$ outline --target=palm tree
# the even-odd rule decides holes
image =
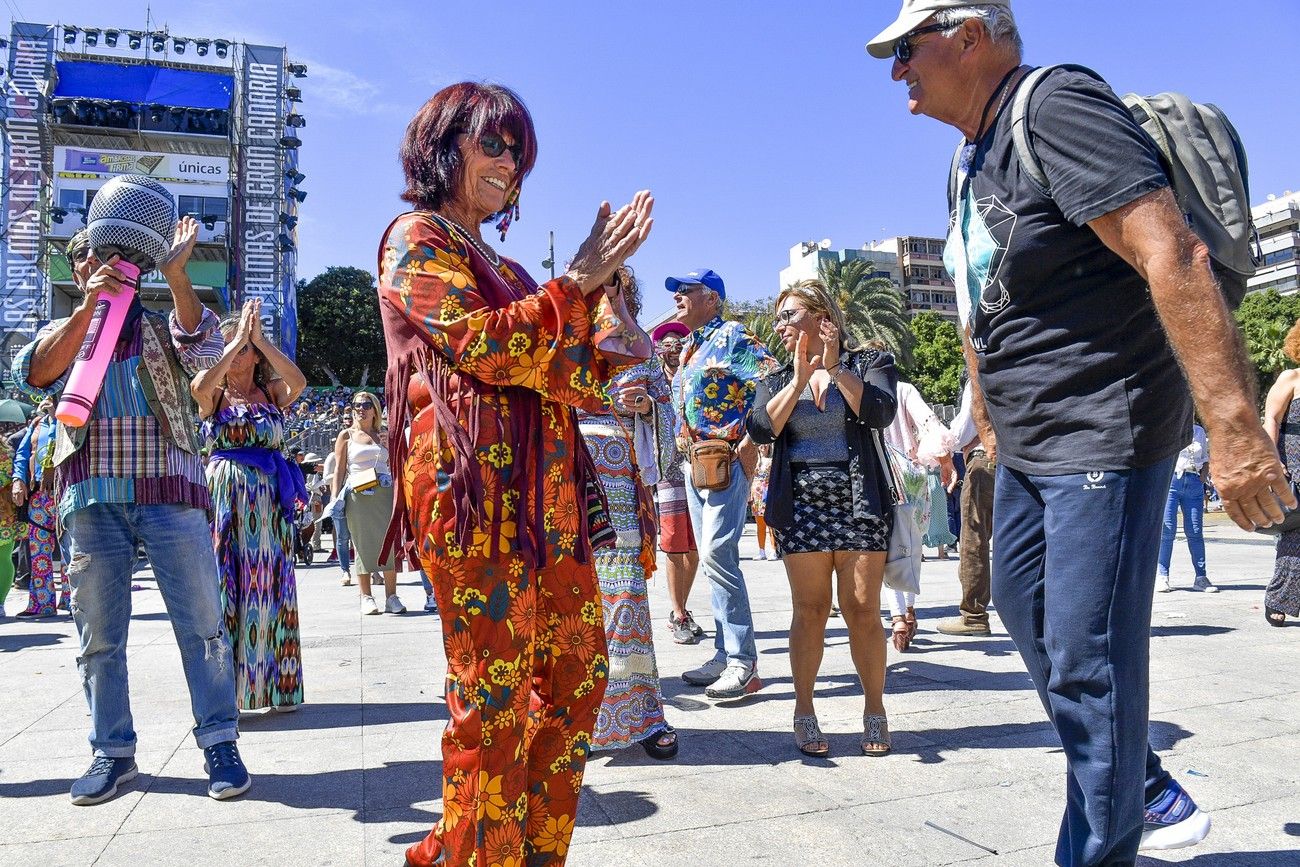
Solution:
[[[853,259],[844,262],[827,258],[819,267],[821,278],[831,295],[839,304],[845,315],[847,335],[852,341],[860,344],[874,338],[882,340],[894,354],[900,367],[907,367],[911,361],[911,351],[915,338],[909,326],[905,300],[900,292],[889,279],[871,276],[875,266],[869,260]]]

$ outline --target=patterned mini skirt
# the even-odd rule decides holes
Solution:
[[[820,552],[851,551],[883,552],[888,550],[892,524],[892,510],[885,516],[871,515],[860,519],[853,515],[851,485],[846,464],[792,464],[793,506],[793,525],[784,531],[773,528],[778,552],[782,554]]]

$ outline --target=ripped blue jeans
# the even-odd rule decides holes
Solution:
[[[237,738],[237,711],[231,650],[225,631],[210,527],[203,510],[179,504],[149,505],[98,503],[73,511],[65,521],[71,552],[67,571],[72,585],[72,610],[80,641],[78,665],[91,715],[90,745],[96,755],[114,757],[134,756],[136,741],[129,701],[126,646],[131,615],[131,580],[137,540],[144,545],[178,643],[195,721],[193,732],[200,749]]]

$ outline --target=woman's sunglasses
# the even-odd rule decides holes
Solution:
[[[893,50],[895,58],[901,63],[908,63],[913,55],[913,46],[911,40],[925,34],[952,29],[949,25],[941,24],[936,24],[930,26],[919,28],[901,37],[894,43]]]
[[[774,326],[778,328],[787,325],[792,325],[801,320],[807,311],[802,309],[794,308],[788,308],[779,312],[774,316],[773,321]]]
[[[508,145],[502,136],[496,133],[486,132],[479,137],[479,146],[487,157],[495,159],[507,150],[512,154],[516,167],[522,163],[523,153],[523,147],[520,142],[513,145]]]

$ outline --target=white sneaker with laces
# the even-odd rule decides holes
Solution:
[[[360,596],[360,606],[362,615],[378,615],[380,612],[377,604],[373,596],[364,594]]]
[[[728,665],[723,673],[713,685],[706,689],[706,695],[711,698],[720,699],[739,698],[757,691],[762,688],[762,683],[756,672],[756,666],[733,663]]]
[[[406,608],[398,596],[395,594],[387,597],[385,608],[386,613],[391,614],[402,614],[406,613]]]
[[[1156,584],[1156,592],[1164,593],[1171,592],[1172,588],[1169,576],[1167,575],[1157,575]]]

